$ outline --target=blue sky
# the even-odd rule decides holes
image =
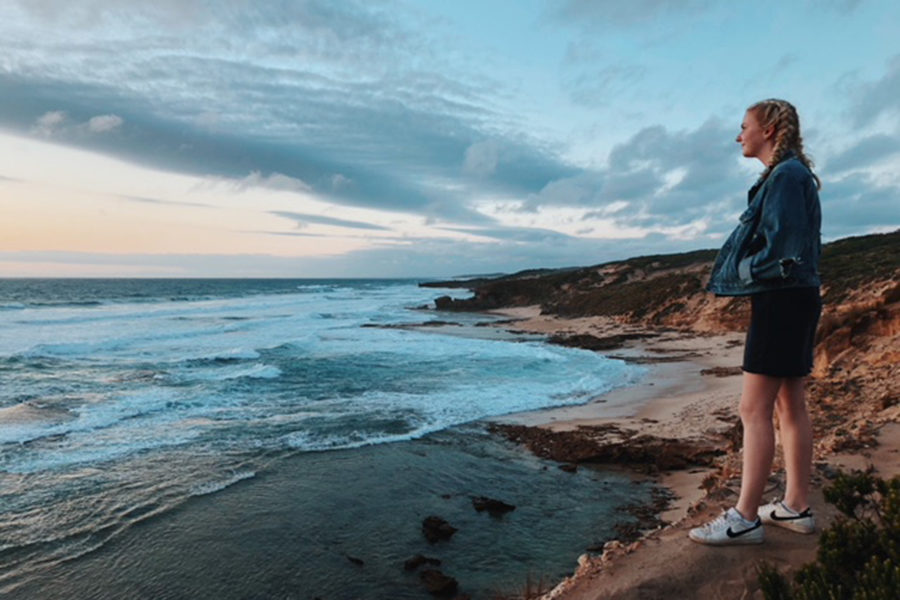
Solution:
[[[437,276],[591,264],[635,255],[717,247],[733,226],[761,165],[741,157],[735,137],[746,106],[765,97],[784,97],[799,107],[807,149],[822,179],[824,239],[900,228],[900,4],[887,1],[714,2],[702,0],[369,1],[165,0],[142,2],[15,0],[0,7],[0,276]]]

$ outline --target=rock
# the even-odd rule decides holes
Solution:
[[[404,569],[408,571],[412,571],[425,564],[436,566],[440,565],[442,563],[439,559],[427,557],[421,554],[417,554],[404,562]]]
[[[618,349],[624,346],[628,341],[655,337],[658,335],[651,333],[627,333],[600,337],[589,334],[579,334],[569,335],[559,334],[553,335],[549,338],[548,343],[570,347],[575,347],[599,352],[609,350]]]
[[[472,502],[475,509],[479,512],[488,511],[491,516],[501,516],[506,513],[515,510],[516,507],[496,499],[481,496],[472,498]]]
[[[563,471],[571,473],[575,473],[576,472],[578,468],[577,464],[568,463],[559,465],[559,469],[563,470]]]
[[[576,463],[589,462],[626,465],[647,472],[683,469],[699,466],[710,466],[715,458],[725,453],[725,443],[702,439],[674,439],[643,435],[611,425],[581,426],[577,430],[555,431],[540,427],[496,423],[489,426],[489,430],[503,435],[512,441],[526,446],[538,456],[565,463]]]
[[[450,538],[458,530],[446,521],[438,516],[429,516],[423,521],[422,530],[426,538],[430,543],[434,543],[440,540],[445,540]]]
[[[429,569],[421,572],[420,577],[429,593],[438,596],[449,595],[455,593],[458,587],[458,583],[455,579],[444,574],[440,571],[435,569]]]
[[[348,555],[345,555],[348,560],[352,563],[358,566],[362,566],[365,564],[363,560],[359,558]]]
[[[826,463],[818,463],[816,466],[822,473],[825,478],[829,480],[833,480],[837,478],[840,472],[840,470]]]
[[[740,375],[744,372],[740,366],[733,367],[714,367],[700,370],[701,375],[711,375],[717,377],[727,377]]]
[[[439,310],[452,310],[453,300],[450,296],[440,296],[434,300],[436,309]]]
[[[449,296],[442,296],[435,299],[435,309],[441,311],[455,311],[466,312],[491,310],[506,305],[509,299],[489,293],[476,293],[475,297],[462,299],[454,299]]]

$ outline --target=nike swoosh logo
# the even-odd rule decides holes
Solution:
[[[777,516],[776,511],[773,510],[770,515],[770,518],[775,521],[786,521],[804,518],[808,516],[804,513],[799,514],[795,516],[787,516],[783,517]]]
[[[738,532],[734,532],[730,526],[726,531],[726,535],[730,538],[736,538],[741,536],[758,528],[761,525],[757,524],[755,526]]]

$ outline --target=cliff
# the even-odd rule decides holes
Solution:
[[[467,299],[437,298],[436,303],[439,310],[460,311],[481,311],[519,306],[540,305],[542,313],[568,317],[611,316],[623,323],[639,324],[643,326],[707,332],[739,331],[744,329],[750,312],[744,298],[718,298],[704,291],[716,250],[701,250],[686,253],[640,257],[579,268],[531,270],[495,278],[459,281],[424,283],[424,287],[459,287],[471,289],[474,295]],[[877,298],[900,279],[900,230],[891,233],[841,239],[824,246],[821,267],[825,316],[843,313],[851,303],[858,313],[863,305],[872,304],[871,308],[896,301],[886,297],[883,302]]]

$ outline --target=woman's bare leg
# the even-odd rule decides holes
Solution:
[[[758,508],[761,502],[766,483],[770,474],[774,455],[775,441],[774,436],[773,413],[777,394],[785,379],[745,372],[742,381],[742,394],[740,404],[740,415],[743,426],[743,466],[740,496],[736,508],[744,518],[751,521],[756,519]]]
[[[786,477],[786,487],[784,497],[785,504],[799,513],[809,506],[808,495],[812,458],[812,428],[806,404],[804,378],[787,378],[783,382],[779,390],[775,407],[779,418],[781,443],[783,448]]]

